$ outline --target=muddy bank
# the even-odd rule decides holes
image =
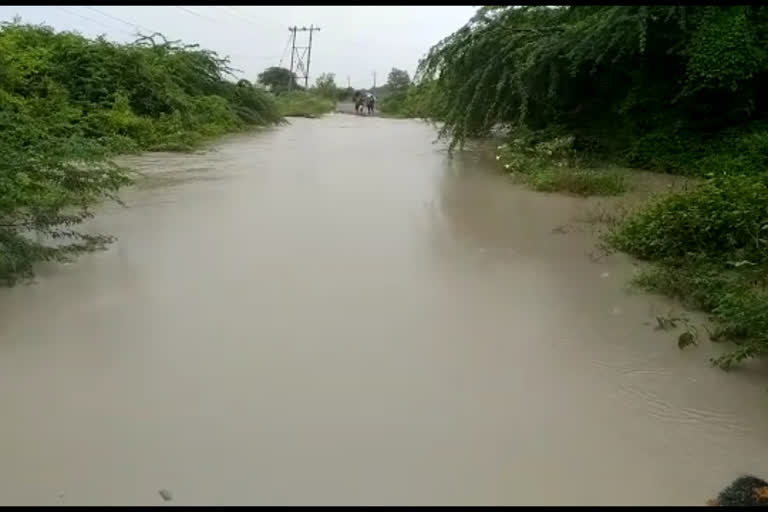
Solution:
[[[0,291],[0,504],[158,504],[165,489],[177,505],[312,504],[701,504],[741,472],[766,472],[762,454],[768,449],[765,372],[755,364],[728,375],[709,367],[706,360],[720,348],[704,341],[697,349],[679,351],[673,334],[652,329],[655,317],[677,307],[670,301],[626,289],[634,264],[622,254],[590,259],[595,243],[589,228],[558,232],[556,226],[575,224],[596,201],[530,191],[497,174],[482,151],[448,158],[429,125],[419,122],[331,114],[319,120],[294,119],[285,128],[223,139],[212,152],[189,155],[154,154],[127,159],[150,177],[123,195],[129,207],[107,206],[90,226],[120,237],[109,251],[84,257],[73,264],[43,267],[35,284]]]

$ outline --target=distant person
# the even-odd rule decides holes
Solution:
[[[360,91],[356,91],[353,97],[355,108],[355,113],[358,114],[362,113],[362,111],[365,100],[364,94]]]

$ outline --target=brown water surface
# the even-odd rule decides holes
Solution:
[[[129,207],[105,206],[90,227],[120,237],[108,251],[85,256],[73,264],[41,267],[36,283],[0,291],[0,504],[159,504],[159,489],[169,489],[176,504],[701,504],[742,471],[768,475],[768,380],[758,364],[729,374],[710,368],[706,360],[720,348],[705,340],[697,347],[680,352],[673,333],[654,330],[655,317],[677,307],[667,300],[627,290],[633,264],[620,254],[593,261],[594,239],[588,229],[562,232],[555,229],[581,216],[595,201],[530,191],[493,172],[482,152],[448,157],[428,125],[414,121],[335,115],[318,120],[300,119],[273,131],[229,137],[202,154],[152,154],[125,159],[149,177],[124,195]]]

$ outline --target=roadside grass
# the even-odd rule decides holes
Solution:
[[[717,327],[710,335],[711,341],[732,341],[735,348],[711,362],[726,371],[743,360],[768,354],[768,176],[723,176],[711,179],[691,189],[663,195],[652,200],[615,223],[602,236],[603,243],[653,264],[634,278],[634,285],[680,299],[686,305],[710,314]]]
[[[496,158],[506,172],[510,173],[535,190],[545,192],[566,192],[584,196],[608,196],[622,194],[628,190],[627,180],[624,172],[609,166],[595,166],[579,156],[573,149],[573,137],[557,137],[549,140],[535,141],[524,133],[506,143],[498,146]]]
[[[598,169],[563,167],[550,167],[536,170],[528,175],[526,181],[534,190],[545,192],[567,192],[583,196],[605,196],[618,195],[627,191],[627,185],[625,177],[622,173],[612,169]]]
[[[334,110],[335,104],[332,100],[304,91],[295,91],[282,94],[277,97],[277,102],[278,110],[283,117],[303,117],[314,118],[319,117]]]
[[[692,186],[655,195],[622,209],[610,207],[591,213],[591,222],[603,225],[598,235],[602,251],[622,251],[650,264],[632,280],[635,286],[679,299],[687,306],[708,313],[716,328],[709,333],[711,341],[732,341],[733,348],[712,361],[713,365],[728,371],[742,361],[768,354],[768,173],[752,165],[719,167],[713,164],[704,170],[679,173],[699,177]],[[497,147],[496,159],[504,170],[537,191],[564,192],[585,196],[617,196],[629,190],[629,172],[600,164],[574,149],[574,138],[553,130],[548,133],[518,130],[511,133],[506,143]],[[751,136],[748,148],[736,145],[744,154],[725,154],[720,146],[720,157],[710,156],[708,162],[758,162],[760,155],[768,154],[768,137]]]

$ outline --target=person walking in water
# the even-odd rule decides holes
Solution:
[[[353,99],[355,111],[356,114],[362,114],[365,103],[365,96],[362,91],[356,91],[353,96]]]

